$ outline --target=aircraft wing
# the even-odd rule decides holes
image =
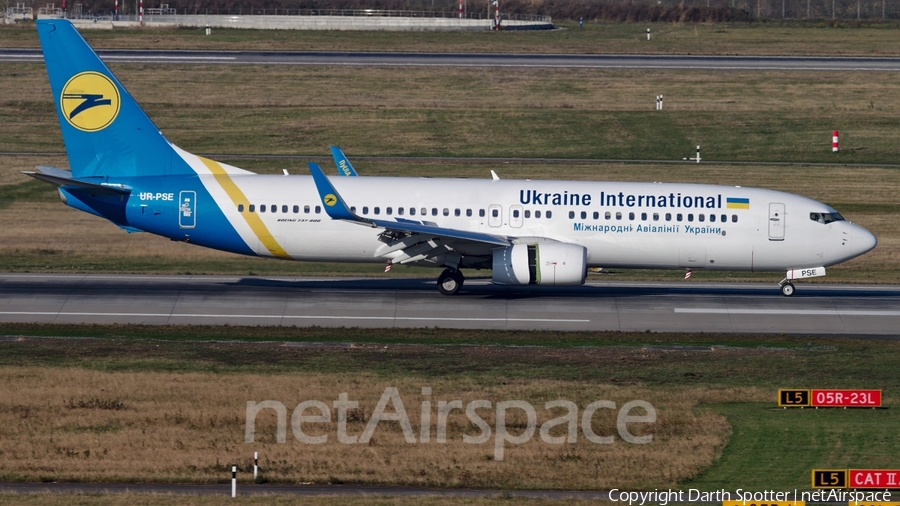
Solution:
[[[337,146],[332,146],[330,147],[335,164],[337,167],[339,175],[354,177],[359,175],[357,173],[348,159],[341,149]]]
[[[393,263],[410,263],[447,254],[458,249],[467,249],[467,247],[488,251],[493,248],[509,246],[512,242],[506,237],[484,233],[440,227],[430,222],[409,220],[400,218],[390,220],[372,219],[356,215],[346,203],[317,164],[309,162],[309,167],[326,212],[332,219],[346,221],[384,230],[379,238],[386,244],[377,251],[375,255],[391,259]]]

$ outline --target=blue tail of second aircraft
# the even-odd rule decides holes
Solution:
[[[174,149],[128,92],[89,46],[68,20],[37,20],[37,27],[60,125],[73,177],[79,179],[99,179],[141,176],[195,174],[176,153]]]

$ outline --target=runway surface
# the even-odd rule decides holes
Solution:
[[[900,286],[824,285],[798,284],[794,298],[781,297],[774,278],[771,284],[681,282],[664,283],[600,281],[579,287],[507,287],[492,285],[487,279],[469,279],[458,296],[444,297],[437,292],[434,279],[336,279],[197,276],[61,275],[53,274],[1,274],[0,279],[0,322],[12,322],[180,325],[191,324],[269,325],[384,328],[395,327],[432,327],[486,329],[520,329],[746,333],[775,333],[847,336],[900,336]]]
[[[837,71],[900,71],[900,58],[830,57],[714,56],[658,55],[575,55],[545,54],[465,54],[443,53],[323,52],[203,51],[145,50],[99,50],[99,56],[109,63],[244,64],[383,66],[491,67],[592,68],[678,69],[699,70],[814,70]],[[39,49],[0,49],[0,62],[44,62]]]

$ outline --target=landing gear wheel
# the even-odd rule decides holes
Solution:
[[[790,297],[794,294],[795,290],[795,288],[793,284],[789,282],[784,283],[780,286],[782,295],[787,296],[785,297]]]
[[[437,285],[440,293],[444,295],[454,295],[458,293],[464,282],[464,278],[461,272],[457,270],[445,269],[438,278]]]

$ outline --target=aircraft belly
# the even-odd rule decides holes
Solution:
[[[385,262],[374,256],[374,251],[383,244],[377,240],[377,231],[357,225],[351,225],[326,229],[318,224],[306,227],[297,228],[285,234],[286,249],[290,257],[297,260],[343,262]]]

